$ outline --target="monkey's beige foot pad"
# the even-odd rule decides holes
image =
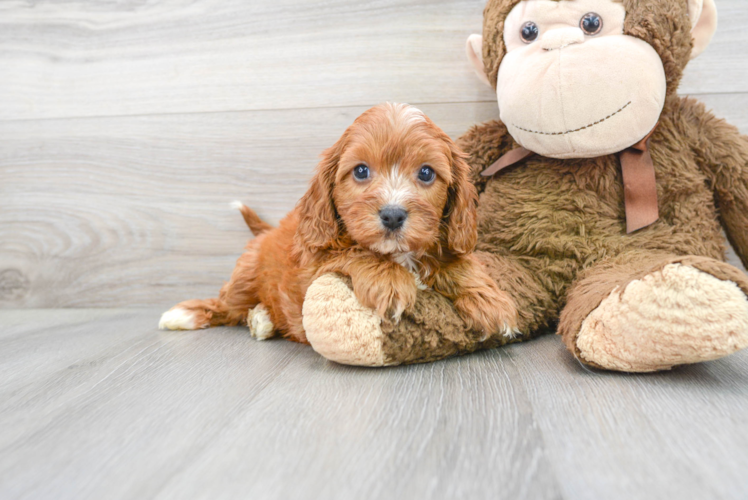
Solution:
[[[326,274],[315,280],[307,291],[303,306],[303,324],[307,339],[315,350],[327,359],[343,364],[365,366],[384,366],[383,336],[380,318],[371,310],[361,305],[345,280],[338,274]]]
[[[748,346],[748,298],[735,283],[718,279],[711,275],[682,264],[671,264],[658,271],[628,284],[624,290],[615,289],[584,321],[577,339],[577,345],[582,359],[607,369],[632,372],[647,372],[668,369],[676,365],[712,360],[725,356]]]

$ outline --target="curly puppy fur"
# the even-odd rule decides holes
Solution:
[[[335,145],[325,151],[308,190],[295,209],[273,229],[247,207],[239,205],[247,224],[258,237],[249,243],[230,278],[216,299],[184,301],[164,314],[160,327],[172,329],[196,329],[211,326],[246,324],[249,310],[261,304],[262,328],[256,328],[258,337],[268,337],[266,313],[276,332],[297,342],[307,342],[302,323],[302,305],[307,288],[318,275],[335,271],[351,277],[355,295],[362,304],[393,322],[414,305],[419,286],[429,287],[453,301],[462,320],[487,336],[497,333],[511,333],[516,326],[516,308],[472,255],[476,240],[476,190],[468,179],[469,167],[453,141],[417,109],[407,105],[387,104],[372,108],[360,116]]]

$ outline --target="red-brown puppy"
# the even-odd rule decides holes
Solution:
[[[211,326],[246,324],[251,310],[250,327],[259,339],[278,333],[294,341],[307,342],[302,323],[302,306],[306,290],[315,278],[326,272],[339,272],[351,277],[355,294],[362,304],[395,321],[415,302],[418,287],[430,287],[451,299],[466,321],[488,335],[500,332],[510,335],[517,323],[514,302],[497,286],[471,254],[476,242],[476,190],[468,179],[469,167],[453,141],[418,109],[407,105],[387,103],[366,111],[349,127],[335,145],[324,152],[309,189],[293,211],[274,229],[260,220],[247,206],[237,205],[256,238],[248,244],[228,283],[223,286],[217,299],[183,301],[162,316],[159,326],[166,329],[197,329]]]

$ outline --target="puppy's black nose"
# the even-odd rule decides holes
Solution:
[[[396,206],[386,206],[380,210],[379,214],[383,225],[388,229],[393,231],[401,227],[407,218],[408,214],[403,208]]]

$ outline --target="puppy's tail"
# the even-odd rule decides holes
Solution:
[[[253,234],[257,236],[273,228],[273,227],[265,222],[251,209],[239,201],[235,201],[231,203],[232,207],[240,211],[247,225]]]

